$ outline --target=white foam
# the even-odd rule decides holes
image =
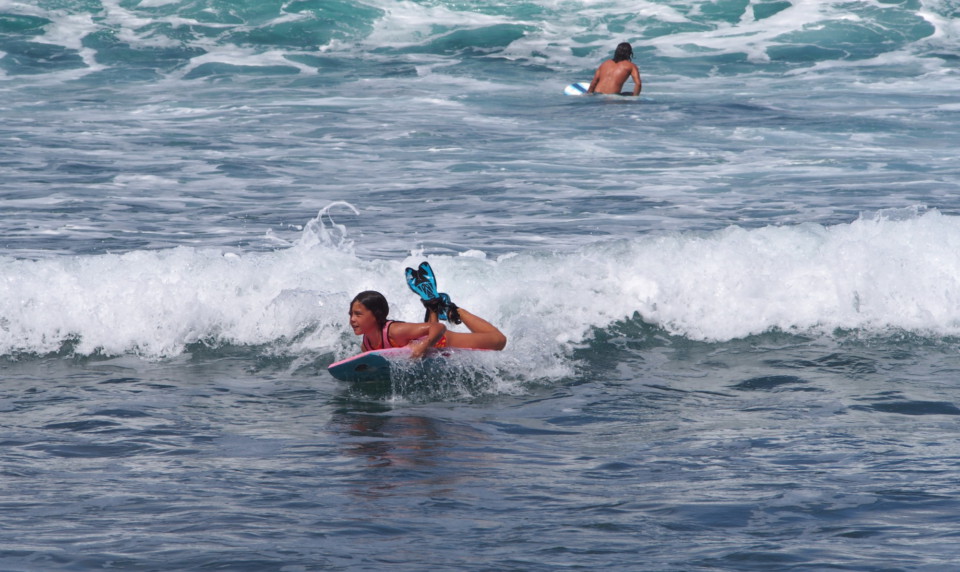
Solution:
[[[373,32],[364,40],[369,44],[378,46],[385,44],[397,47],[419,44],[434,37],[438,27],[449,30],[487,26],[505,23],[516,23],[502,17],[486,15],[472,10],[459,11],[440,5],[429,5],[403,0],[368,0],[368,4],[383,11],[383,15],[377,22]]]
[[[624,245],[625,251],[613,257],[621,262],[600,284],[622,283],[627,287],[602,292],[624,307],[637,309],[645,318],[681,335],[703,340],[729,340],[774,329],[829,333],[837,328],[881,331],[894,328],[946,336],[960,333],[960,263],[954,254],[960,243],[960,219],[931,212],[904,220],[892,220],[884,215],[860,219],[851,224],[826,227],[811,224],[748,230],[735,227],[699,238],[684,234],[645,239]]]
[[[591,337],[592,331],[631,317],[634,312],[676,334],[702,340],[728,340],[772,330],[829,333],[838,328],[882,332],[891,328],[935,335],[960,335],[960,219],[933,211],[907,216],[878,215],[831,227],[809,224],[748,230],[736,226],[711,234],[673,233],[590,245],[568,254],[515,254],[493,259],[474,249],[459,256],[429,256],[441,285],[462,306],[500,326],[510,339],[505,359],[520,358],[536,375],[564,375],[570,372],[569,352]],[[299,242],[276,252],[244,254],[186,247],[103,256],[70,256],[32,261],[0,257],[0,353],[55,352],[68,339],[76,340],[75,352],[154,357],[178,355],[191,343],[273,345],[283,352],[332,352],[341,356],[355,352],[358,342],[347,326],[347,302],[359,290],[376,289],[388,296],[396,319],[419,320],[423,307],[403,282],[403,267],[416,265],[422,258],[417,252],[402,260],[369,261],[355,255],[346,228],[319,217],[306,226]]]

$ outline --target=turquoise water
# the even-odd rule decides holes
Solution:
[[[949,1],[881,2],[370,1],[362,2],[70,1],[0,4],[0,373],[1,568],[5,570],[426,570],[952,570],[957,559],[960,306],[960,191],[955,145],[960,135],[957,4]],[[510,340],[505,351],[465,361],[430,379],[402,377],[373,392],[335,381],[325,367],[360,348],[347,323],[347,302],[361,289],[384,291],[396,319],[417,320],[423,309],[403,282],[403,269],[428,259],[455,302],[499,325]],[[640,99],[563,96],[564,85],[586,80],[620,41],[632,41],[644,83]]]

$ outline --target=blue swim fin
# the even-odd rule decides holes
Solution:
[[[435,299],[439,297],[437,290],[435,277],[433,271],[428,262],[422,262],[417,269],[407,268],[405,272],[408,285],[412,290],[420,296],[423,301],[427,301]]]
[[[440,320],[450,321],[457,324],[461,323],[457,307],[446,293],[439,293],[437,289],[436,278],[431,267],[428,262],[423,261],[416,270],[407,267],[405,273],[409,287],[420,296],[426,311],[424,321],[428,320],[431,311],[435,312]]]
[[[448,321],[457,324],[462,323],[457,306],[453,303],[448,294],[444,293],[439,293],[440,301],[440,310],[438,314],[439,319]]]

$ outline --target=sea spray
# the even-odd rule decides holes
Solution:
[[[349,355],[355,343],[347,325],[347,303],[356,292],[370,288],[383,292],[392,304],[391,318],[420,320],[422,309],[403,281],[403,269],[427,258],[437,271],[442,290],[450,293],[455,302],[496,324],[509,336],[508,355],[524,357],[546,371],[599,329],[635,316],[674,334],[700,340],[725,341],[773,330],[829,334],[837,328],[879,334],[896,328],[924,335],[945,336],[960,334],[960,264],[954,256],[960,246],[960,219],[932,210],[907,217],[867,216],[848,224],[829,226],[809,224],[748,229],[733,227],[712,233],[679,232],[592,243],[572,252],[551,254],[521,253],[491,258],[474,250],[446,257],[413,252],[402,260],[365,260],[352,251],[347,227],[324,219],[330,212],[326,208],[306,225],[296,244],[270,252],[241,253],[183,247],[164,250],[32,260],[1,259],[0,268],[0,353],[57,353],[67,341],[78,355],[132,353],[148,357],[173,356],[192,343],[281,346],[290,352],[332,352],[338,356]]]

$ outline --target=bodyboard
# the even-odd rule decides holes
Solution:
[[[393,348],[382,350],[367,351],[332,364],[328,368],[329,373],[338,380],[352,382],[367,382],[388,381],[390,377],[390,364],[389,357],[409,359],[410,350],[406,348]]]
[[[427,373],[439,366],[450,356],[460,352],[485,352],[490,350],[454,348],[432,349],[418,362],[412,362],[410,357],[411,351],[409,347],[402,347],[368,351],[337,362],[328,366],[329,373],[338,380],[357,383],[366,383],[389,382],[391,378],[391,370],[404,370],[408,372],[415,366],[419,366],[419,371]]]

